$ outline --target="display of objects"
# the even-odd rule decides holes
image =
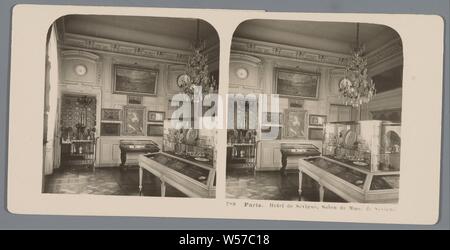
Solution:
[[[371,172],[384,171],[400,171],[401,127],[400,123],[395,123],[377,120],[366,120],[368,121],[348,122],[343,122],[326,123],[324,130],[323,155],[349,165],[366,169]]]
[[[329,190],[349,202],[372,203],[397,203],[399,195],[401,136],[401,124],[377,120],[369,120],[365,121],[325,123],[322,156],[299,159],[299,194],[302,198],[303,187],[302,183],[304,174],[315,180],[319,185],[319,199],[323,202],[325,190]]]
[[[161,196],[165,198],[166,188],[166,184],[167,184],[177,189],[189,197],[204,198],[215,198],[216,182],[216,172],[214,167],[210,164],[197,161],[193,161],[177,156],[162,152],[161,153],[142,155],[139,156],[139,164],[140,168],[139,175],[139,186],[140,192],[142,195],[143,185],[143,172],[144,170],[148,171],[159,178],[161,182]]]

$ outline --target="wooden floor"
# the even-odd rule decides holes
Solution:
[[[125,171],[117,167],[105,168],[97,168],[95,172],[91,169],[87,169],[83,167],[63,167],[60,169],[56,170],[54,174],[46,177],[45,184],[44,193],[71,194],[113,195],[126,196],[139,196],[138,179],[138,167],[132,167]],[[145,172],[143,196],[160,196],[160,183],[158,179],[149,173]],[[185,197],[185,195],[171,186],[167,186],[166,197]]]

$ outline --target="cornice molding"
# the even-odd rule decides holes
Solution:
[[[64,34],[63,47],[70,48],[76,48],[108,53],[120,54],[124,55],[161,60],[169,61],[177,63],[185,63],[189,57],[190,51],[171,49],[134,43],[113,40],[70,33]]]
[[[234,38],[232,42],[232,53],[244,53],[255,56],[261,56],[272,57],[314,64],[341,68],[345,67],[350,54],[345,54],[319,50],[288,45],[267,42],[243,38]],[[373,66],[393,58],[400,57],[403,55],[401,39],[394,39],[383,46],[367,54],[369,66]]]
[[[369,67],[373,67],[382,63],[388,60],[403,58],[403,46],[401,38],[397,38],[397,39],[392,40],[379,48],[372,51],[367,54],[368,61],[368,65]]]
[[[76,50],[63,50],[61,53],[64,58],[76,58],[80,59],[91,60],[92,62],[96,62],[98,61],[100,57],[97,55],[96,54],[84,51]]]
[[[255,67],[257,67],[261,65],[262,61],[260,58],[254,56],[243,54],[238,53],[234,53],[232,52],[230,56],[230,63],[233,62],[239,62],[249,64]]]
[[[61,44],[63,48],[75,50],[76,49],[82,49],[96,53],[100,52],[103,53],[116,54],[134,57],[150,59],[178,64],[182,64],[186,63],[192,51],[172,49],[148,45],[134,43],[114,40],[83,35],[71,33],[65,33],[64,38]],[[219,45],[217,44],[206,49],[205,51],[208,55],[208,63],[212,63],[218,61],[219,55]]]
[[[251,39],[239,38],[234,38],[232,42],[232,52],[250,53],[250,55],[275,57],[298,61],[331,66],[344,67],[347,59],[349,55],[337,53],[317,50],[306,48],[292,46],[261,41]]]

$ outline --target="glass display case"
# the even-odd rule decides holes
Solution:
[[[214,135],[216,130],[182,129],[178,129],[172,128],[169,121],[165,121],[164,126],[164,134],[162,152],[139,155],[139,164],[140,168],[139,179],[139,186],[140,192],[142,195],[143,170],[146,170],[159,178],[161,182],[161,196],[165,197],[166,183],[177,189],[189,197],[208,198],[214,198],[216,187],[216,172],[215,168],[216,154]]]
[[[360,168],[353,167],[333,159],[325,157],[312,157],[304,159],[300,165],[300,169],[299,184],[303,183],[301,179],[303,174],[307,175],[318,182],[321,187],[320,201],[323,201],[324,194],[323,193],[325,188],[336,194],[348,202],[371,203],[394,203],[398,202],[398,198],[400,173],[391,171],[387,172],[383,171],[373,172]],[[302,188],[299,188],[299,193],[301,197]]]
[[[340,161],[349,165],[365,169],[371,172],[386,171],[400,171],[400,156],[401,144],[400,129],[401,127],[399,123],[395,123],[377,120],[366,120],[368,121],[325,123],[323,149],[323,155],[336,160]]]
[[[353,122],[337,122],[325,124],[322,156],[305,158],[299,161],[299,194],[301,199],[302,187],[302,177],[304,173],[318,182],[321,201],[323,201],[325,189],[333,192],[345,200],[350,202],[373,203],[398,203],[400,174],[401,128],[399,123],[377,120],[368,120]]]

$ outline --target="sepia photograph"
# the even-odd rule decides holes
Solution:
[[[240,24],[234,34],[231,49],[230,74],[230,93],[246,95],[253,93],[279,96],[278,112],[284,117],[275,128],[281,131],[270,138],[271,129],[265,124],[268,120],[264,114],[271,110],[260,104],[256,110],[251,110],[247,104],[241,119],[257,119],[258,113],[263,112],[263,118],[257,127],[250,127],[248,121],[245,128],[229,128],[226,179],[226,196],[233,199],[353,203],[398,203],[400,188],[400,153],[402,148],[401,131],[403,56],[401,39],[398,33],[388,26],[367,23],[266,20],[249,20]]]
[[[442,117],[435,115],[442,113],[443,23],[438,16],[393,14],[317,13],[129,7],[19,5],[15,7],[12,22],[8,162],[8,211],[13,214],[46,215],[154,217],[289,221],[416,224],[425,225],[436,223],[439,217],[442,152]]]
[[[172,127],[168,121],[174,109],[169,104],[174,95],[186,92],[179,84],[180,75],[196,80],[182,82],[186,87],[202,85],[210,93],[217,93],[218,79],[212,80],[218,70],[219,45],[218,34],[212,26],[203,20],[178,18],[92,15],[69,15],[60,18],[51,27],[47,37],[47,69],[45,86],[44,159],[43,193],[56,194],[82,194],[99,195],[215,198],[216,158],[214,132],[189,128],[184,132]],[[202,67],[201,73],[190,69]]]

